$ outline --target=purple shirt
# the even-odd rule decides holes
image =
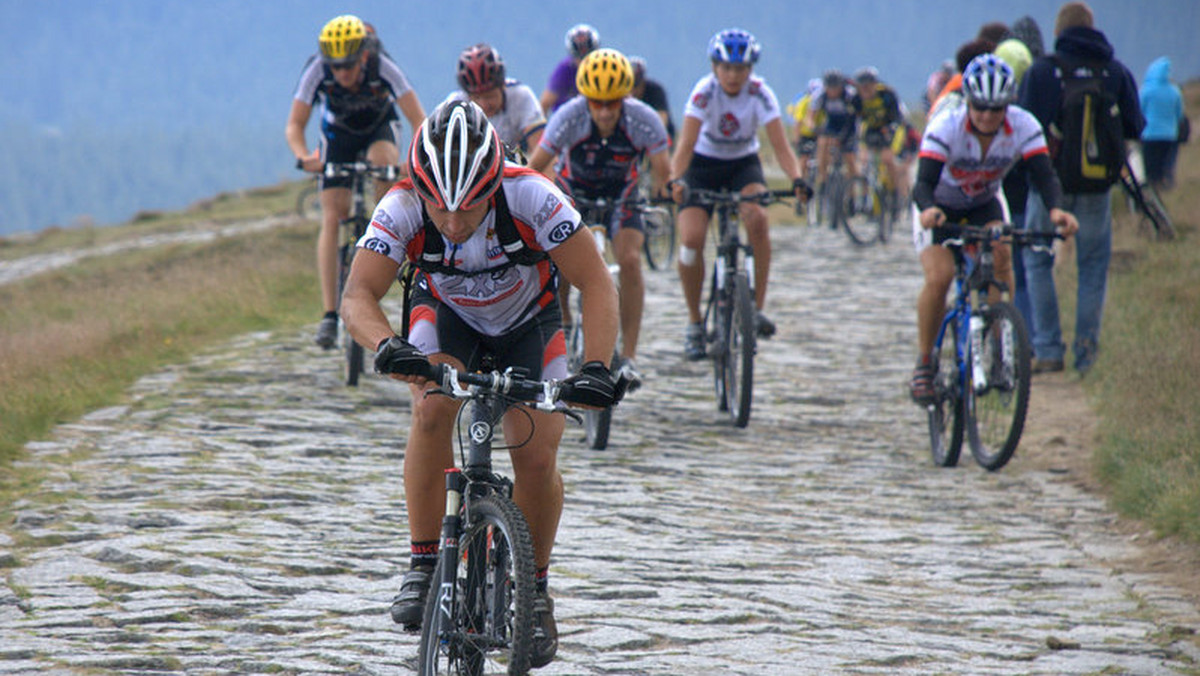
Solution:
[[[550,76],[547,85],[547,89],[557,95],[557,100],[551,110],[556,110],[564,103],[575,96],[577,92],[575,83],[577,70],[577,65],[569,55],[559,62]]]

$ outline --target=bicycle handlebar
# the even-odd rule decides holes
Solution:
[[[943,241],[944,245],[961,245],[978,242],[999,240],[1004,237],[1011,237],[1013,244],[1021,246],[1030,246],[1036,250],[1049,248],[1049,244],[1038,244],[1044,242],[1048,243],[1055,239],[1065,239],[1064,235],[1060,231],[1049,232],[1033,231],[1015,228],[1010,222],[997,226],[963,224],[955,226],[959,228],[959,236]]]
[[[593,209],[619,208],[623,207],[638,210],[643,210],[649,207],[657,205],[673,204],[675,202],[670,198],[646,198],[642,196],[633,196],[625,198],[615,199],[602,197],[598,198],[590,198],[574,195],[573,200],[578,211],[585,211]]]
[[[726,190],[690,189],[685,186],[685,203],[691,197],[695,197],[696,201],[706,205],[731,204],[735,205],[745,202],[751,202],[766,206],[776,203],[795,196],[795,189],[768,190],[748,195],[744,195]]]
[[[504,372],[476,373],[459,371],[448,364],[432,364],[427,377],[440,385],[443,393],[456,399],[469,399],[481,391],[503,395],[515,400],[528,403],[542,411],[558,411],[557,404],[561,387],[558,381],[551,380],[543,381],[529,380],[522,374],[509,369]]]
[[[375,165],[362,161],[336,163],[332,162],[326,164],[322,173],[327,178],[340,178],[352,176],[356,174],[365,174],[380,180],[395,181],[401,174],[401,167],[396,165]]]

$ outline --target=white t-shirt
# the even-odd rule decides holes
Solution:
[[[505,99],[503,109],[488,118],[504,143],[512,147],[519,147],[524,139],[524,131],[532,126],[546,123],[539,100],[530,87],[512,79],[507,79],[505,85],[504,93]],[[452,92],[445,101],[469,101],[469,95],[460,89]]]
[[[694,149],[697,154],[718,159],[733,160],[759,152],[757,130],[780,116],[781,112],[775,93],[762,79],[752,75],[736,97],[726,94],[713,73],[698,80],[690,95],[683,116],[701,119],[701,129]]]

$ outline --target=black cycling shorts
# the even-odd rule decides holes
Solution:
[[[419,274],[411,292],[410,330],[408,340],[425,354],[445,353],[461,361],[468,371],[479,370],[485,357],[493,359],[491,367],[503,372],[509,366],[526,369],[530,379],[564,379],[568,374],[561,310],[557,302],[551,302],[527,320],[503,335],[491,336],[481,333],[469,325],[453,310],[439,301],[428,289]]]
[[[350,163],[364,157],[369,147],[377,141],[387,141],[399,146],[400,130],[400,123],[397,117],[393,114],[369,133],[359,134],[351,133],[343,129],[327,129],[321,140],[321,155],[323,163]],[[320,186],[322,190],[329,188],[350,188],[353,179],[349,176],[327,178],[322,175],[320,179]]]
[[[767,185],[758,154],[757,153],[731,160],[718,159],[698,154],[694,155],[687,171],[683,177],[689,189],[699,189],[716,191],[726,189],[732,192],[738,192],[748,185],[755,184]],[[699,203],[691,196],[683,207],[701,207],[711,216],[713,205]]]
[[[946,240],[958,237],[961,232],[960,224],[983,225],[996,221],[1003,221],[1004,217],[1003,207],[997,198],[993,198],[986,203],[980,206],[968,209],[958,210],[941,207],[946,216],[946,225],[940,226],[933,229],[933,244],[943,244]]]

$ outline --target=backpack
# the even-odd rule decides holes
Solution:
[[[1105,192],[1118,180],[1126,159],[1126,151],[1120,107],[1114,94],[1105,87],[1109,72],[1107,64],[1087,63],[1067,63],[1055,55],[1056,69],[1063,87],[1061,104],[1055,120],[1048,126],[1048,138],[1055,167],[1065,193],[1088,193]]]

